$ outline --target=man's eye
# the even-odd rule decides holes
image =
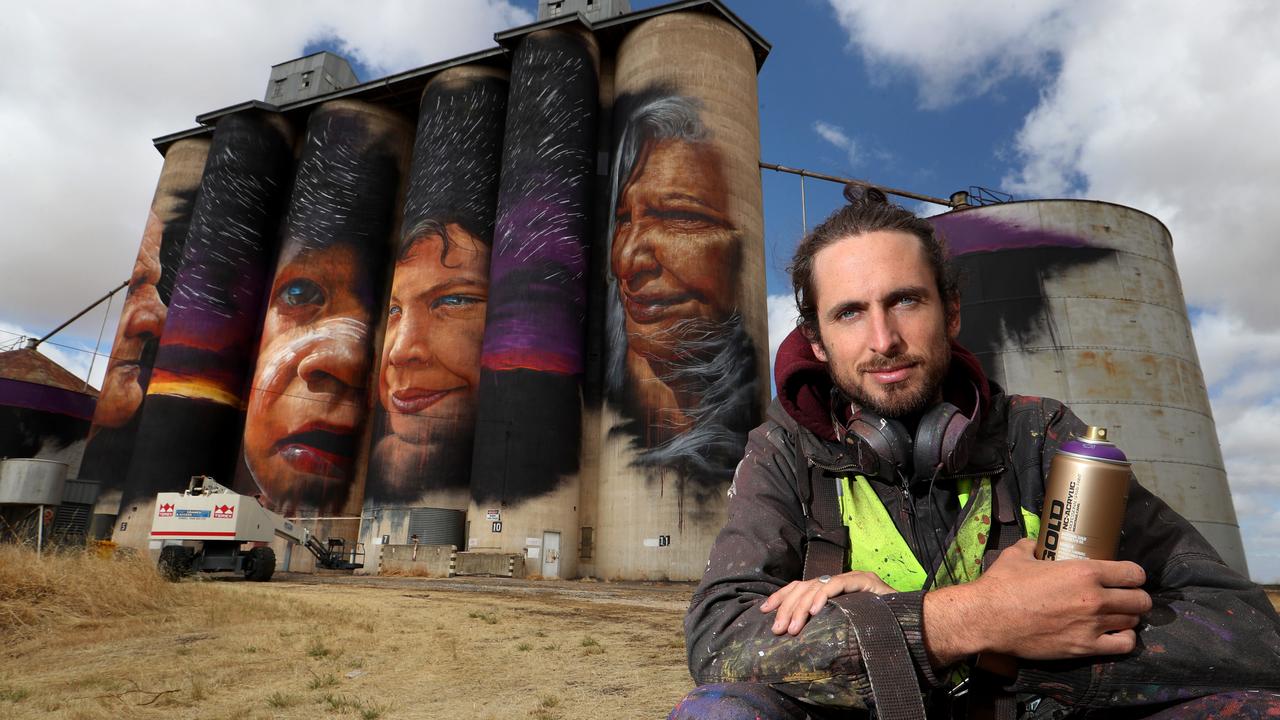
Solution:
[[[842,310],[836,316],[836,320],[848,320],[856,318],[860,315],[860,311],[856,310]]]
[[[912,306],[918,304],[919,300],[917,297],[911,296],[907,296],[899,299],[898,304],[901,306]]]
[[[284,304],[291,307],[299,307],[309,305],[322,305],[325,301],[325,295],[323,289],[316,283],[303,277],[291,281],[281,288],[278,298]]]
[[[401,307],[393,304],[389,307],[388,314],[389,317],[393,318],[397,317],[401,315],[402,311]]]

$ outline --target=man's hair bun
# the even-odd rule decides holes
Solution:
[[[844,196],[850,204],[861,204],[865,205],[884,204],[888,203],[887,195],[877,187],[851,182],[845,185],[843,192]]]

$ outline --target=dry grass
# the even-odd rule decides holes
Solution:
[[[70,556],[45,559],[33,570],[34,555],[5,548],[0,554],[0,638],[0,718],[105,718],[466,718],[558,720],[663,717],[690,686],[679,627],[687,592],[638,592],[624,596],[602,584],[559,583],[563,591],[544,591],[551,583],[529,583],[509,591],[481,589],[455,581],[400,578],[257,583],[234,581],[164,583],[145,563]]]
[[[149,563],[139,558],[127,556],[114,560],[106,560],[82,551],[62,551],[37,556],[28,546],[0,545],[0,635],[10,639],[23,639],[48,627],[73,627],[170,607],[182,596],[173,585],[163,580]]]

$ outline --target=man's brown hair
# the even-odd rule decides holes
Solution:
[[[844,191],[849,203],[836,211],[801,240],[787,269],[791,276],[801,329],[811,341],[821,341],[817,316],[817,300],[813,282],[814,257],[825,247],[840,240],[877,231],[899,231],[912,234],[920,240],[936,280],[938,292],[948,318],[956,311],[959,295],[957,274],[949,258],[944,239],[937,235],[932,224],[896,204],[889,202],[883,192],[874,187],[849,184]]]

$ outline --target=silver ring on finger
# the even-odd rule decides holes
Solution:
[[[828,575],[820,575],[817,579],[820,583],[825,584],[829,583],[832,579],[832,576]]]

